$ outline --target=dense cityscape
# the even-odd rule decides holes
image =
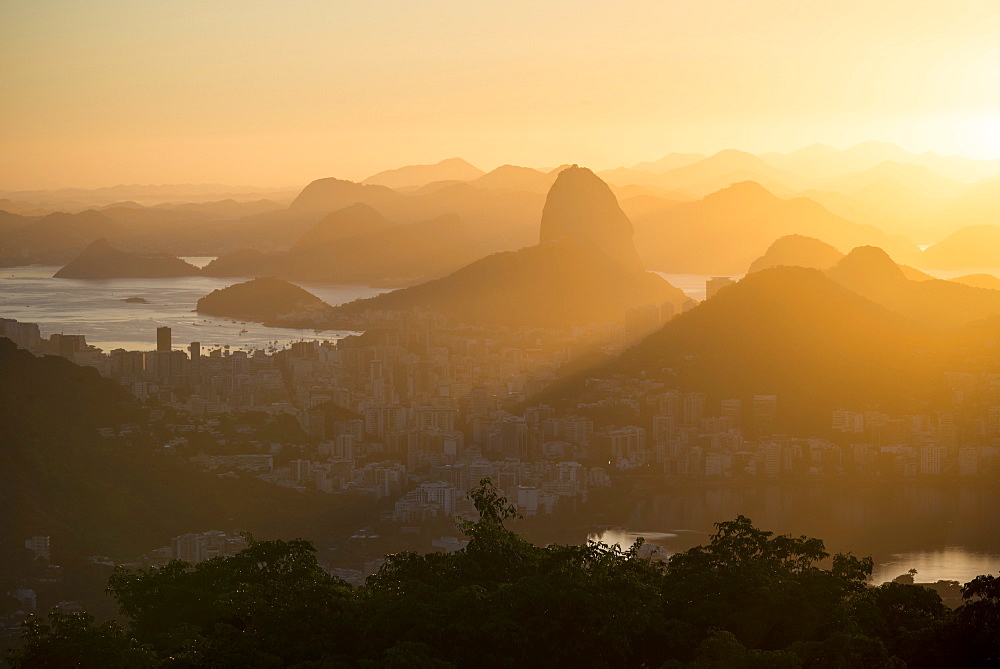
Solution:
[[[631,667],[670,669],[983,669],[1000,665],[1000,107],[996,93],[1000,13],[986,0],[818,3],[642,0],[627,2],[226,3],[4,0],[0,11],[0,413],[0,669]]]

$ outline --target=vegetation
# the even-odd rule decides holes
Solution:
[[[232,285],[225,288],[215,290],[198,300],[196,308],[197,313],[251,321],[269,322],[291,313],[324,311],[330,309],[320,298],[295,285],[273,277],[263,277]]]
[[[393,554],[364,587],[354,588],[320,569],[312,546],[306,541],[253,541],[238,555],[190,565],[179,561],[148,570],[116,569],[108,585],[128,623],[96,626],[90,615],[55,613],[27,622],[22,646],[8,657],[14,667],[301,666],[469,666],[850,667],[993,666],[1000,657],[1000,580],[982,575],[964,587],[965,604],[952,613],[932,590],[897,582],[869,588],[872,559],[837,554],[828,569],[818,565],[829,557],[819,539],[775,535],[757,528],[744,516],[718,524],[710,543],[661,561],[643,555],[641,540],[627,550],[595,542],[584,546],[533,546],[503,525],[515,512],[488,479],[471,492],[480,519],[458,523],[469,540],[468,547],[450,554]]]
[[[62,547],[56,561],[61,564],[71,555],[109,555],[119,560],[152,549],[168,537],[191,531],[249,526],[268,537],[291,538],[295,536],[329,537],[330,528],[363,524],[377,513],[364,497],[344,496],[335,499],[318,492],[302,494],[246,476],[236,479],[222,478],[155,451],[169,438],[162,421],[150,421],[149,411],[140,407],[124,388],[94,370],[55,356],[35,356],[0,337],[0,425],[0,524],[0,546],[22,546],[24,538],[39,533],[53,536],[53,545]],[[266,423],[263,414],[246,414],[239,419],[256,424],[265,438],[302,437],[296,422],[284,417]],[[0,579],[27,573],[21,551],[0,550]],[[98,428],[125,428],[133,432],[126,436],[100,437]]]

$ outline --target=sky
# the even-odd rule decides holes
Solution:
[[[1000,158],[1000,6],[993,0],[839,0],[716,0],[520,1],[324,1],[0,0],[0,190],[100,186],[124,183],[213,183],[291,187],[328,175],[357,181],[379,170],[459,156],[486,170],[507,163],[543,167],[575,162],[601,169],[655,159],[672,151],[709,153],[729,147],[755,152],[788,151],[819,142],[845,148],[865,140],[891,141],[910,150]]]

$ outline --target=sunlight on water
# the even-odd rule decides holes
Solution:
[[[0,316],[39,324],[44,336],[59,333],[87,335],[87,342],[108,351],[118,347],[133,350],[149,350],[155,346],[155,327],[166,325],[172,328],[175,348],[182,348],[192,341],[201,341],[204,351],[227,345],[234,349],[280,347],[292,341],[341,338],[350,332],[305,330],[288,328],[267,328],[257,323],[248,323],[222,318],[207,318],[193,312],[198,299],[217,289],[243,281],[237,278],[187,277],[93,280],[52,278],[60,267],[33,265],[0,269]],[[364,286],[335,286],[323,284],[299,283],[302,287],[333,306],[361,298],[370,297],[386,290]],[[125,303],[130,296],[146,299],[148,304]],[[213,260],[207,257],[186,259],[200,265]]]
[[[660,558],[666,558],[676,551],[676,546],[672,551],[666,545],[679,538],[681,533],[686,533],[690,531],[682,530],[675,532],[641,532],[631,531],[619,528],[614,528],[588,534],[587,542],[600,542],[611,546],[617,545],[624,550],[629,549],[639,537],[645,539],[641,554],[648,555],[654,551]]]
[[[904,574],[911,568],[918,570],[914,579],[918,582],[935,582],[939,580],[953,580],[965,583],[982,574],[996,574],[1000,569],[1000,556],[976,553],[957,547],[948,547],[944,549],[904,553],[893,555],[891,560],[876,565],[872,575],[872,582],[878,584],[893,580],[897,576]]]
[[[917,569],[916,581],[932,583],[941,580],[952,580],[965,583],[982,574],[996,574],[1000,569],[1000,556],[974,552],[960,547],[949,547],[940,549],[893,554],[890,558],[876,563],[871,579],[873,585],[888,582],[912,569]],[[654,546],[662,556],[668,556],[680,549],[670,550],[666,545],[692,531],[680,530],[672,532],[641,532],[616,528],[588,534],[587,541],[597,541],[627,549],[640,537],[644,538],[647,546]],[[707,543],[708,539],[706,535],[702,537],[687,537],[696,539],[696,543]]]

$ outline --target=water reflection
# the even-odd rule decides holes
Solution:
[[[953,580],[965,583],[982,574],[995,574],[1000,568],[1000,556],[972,552],[960,547],[949,547],[937,550],[906,553],[893,555],[892,559],[877,565],[872,576],[872,582],[877,584],[889,581],[911,569],[916,569],[915,582],[932,583],[941,580]]]
[[[639,535],[671,554],[708,542],[715,523],[733,519],[740,514],[750,517],[758,527],[778,533],[822,538],[829,553],[846,552],[873,558],[876,565],[872,580],[878,584],[917,568],[917,581],[957,580],[964,583],[977,575],[1000,572],[1000,536],[996,531],[996,514],[1000,507],[1000,491],[987,486],[892,482],[862,485],[828,482],[810,484],[724,485],[689,486],[639,493],[634,504],[621,505],[625,512],[614,527],[591,531],[589,538],[629,547]]]

